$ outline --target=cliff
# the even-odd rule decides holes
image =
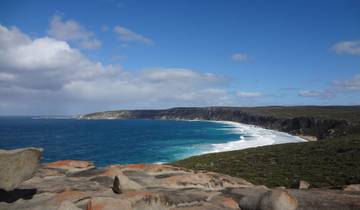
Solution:
[[[196,120],[213,120],[230,121],[255,125],[270,129],[278,130],[296,135],[309,136],[313,136],[319,139],[331,138],[338,136],[343,136],[352,133],[356,133],[360,131],[360,106],[299,106],[289,107],[274,106],[270,107],[199,107],[175,108],[160,110],[126,110],[99,112],[80,116],[79,119],[173,119]]]

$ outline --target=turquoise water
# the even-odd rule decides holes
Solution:
[[[293,142],[303,142],[303,139],[285,133],[237,123],[229,122],[197,121],[155,120],[87,120],[22,117],[0,117],[0,149],[11,149],[31,146],[45,148],[42,162],[48,162],[67,159],[84,160],[90,160],[100,167],[111,164],[140,163],[166,163],[192,156],[207,153],[242,149],[260,146]]]
[[[118,163],[146,163],[169,162],[194,155],[212,151],[213,144],[230,142],[241,138],[242,134],[233,130],[234,126],[230,124],[218,123],[203,121],[181,121],[159,120],[91,120],[59,119],[36,119],[28,117],[0,117],[0,149],[10,149],[33,146],[34,147],[41,147],[45,149],[44,153],[43,162],[47,162],[66,159],[71,159],[90,160],[99,166]]]

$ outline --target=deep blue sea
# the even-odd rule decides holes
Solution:
[[[222,151],[234,149],[240,149],[249,144],[247,147],[275,143],[267,138],[261,139],[265,136],[256,132],[248,132],[255,129],[243,129],[235,124],[229,123],[218,123],[207,121],[143,120],[87,120],[65,119],[47,119],[27,117],[0,117],[0,149],[11,149],[25,147],[39,147],[44,148],[43,162],[47,162],[66,159],[85,160],[93,161],[96,165],[101,166],[118,163],[122,164],[127,163],[158,163],[170,162],[194,155],[210,152]],[[291,137],[286,142],[296,140]]]

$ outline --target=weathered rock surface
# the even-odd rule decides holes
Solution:
[[[303,180],[300,180],[299,183],[299,189],[304,189],[302,190],[309,189],[310,188],[310,184],[307,182]]]
[[[298,203],[295,197],[285,190],[276,189],[267,192],[263,195],[260,201],[259,209],[264,210],[294,210],[298,207]]]
[[[115,176],[112,189],[114,193],[120,194],[121,192],[120,186],[120,182],[118,176]]]
[[[46,168],[50,168],[63,170],[69,173],[77,172],[94,168],[95,167],[93,163],[88,161],[70,160],[61,160],[63,161],[58,161],[46,164]]]
[[[360,184],[351,184],[353,185],[348,185],[344,187],[344,190],[347,191],[359,191],[360,193]]]
[[[342,209],[346,210],[360,209],[360,193],[341,191],[322,191],[316,192],[312,189],[304,191],[300,190],[270,189],[264,186],[256,186],[242,179],[211,172],[199,171],[193,171],[169,165],[143,164],[115,165],[104,168],[95,168],[93,164],[89,162],[58,161],[40,166],[34,177],[24,182],[20,185],[17,193],[10,195],[6,192],[0,192],[0,210],[23,210],[27,209],[34,210],[76,210],[80,209],[95,210],[190,210],[293,210],[313,210],[318,209],[337,210]],[[116,189],[120,194],[114,192],[114,184]],[[117,182],[114,177],[118,177]],[[7,195],[8,199],[4,199]]]
[[[15,189],[20,183],[27,179],[31,178],[37,169],[38,163],[41,158],[43,149],[37,148],[22,148],[24,149],[8,150],[0,150],[0,188],[6,191],[10,191]]]

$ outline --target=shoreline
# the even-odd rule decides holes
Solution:
[[[305,138],[301,138],[300,136],[276,130],[264,128],[260,126],[230,121],[223,121],[195,119],[194,120],[180,119],[159,119],[162,120],[189,121],[193,121],[210,122],[218,124],[224,124],[232,126],[231,130],[240,130],[240,133],[245,134],[245,136],[241,136],[241,138],[236,140],[232,140],[227,142],[210,144],[213,148],[209,151],[205,151],[195,154],[189,156],[184,158],[178,159],[180,160],[192,157],[206,154],[226,152],[231,151],[244,150],[246,149],[279,144],[294,143],[300,143],[311,142]],[[265,137],[271,135],[269,139]],[[265,140],[268,142],[260,142]],[[159,164],[167,164],[166,162]],[[248,138],[255,138],[256,140]],[[270,139],[273,142],[269,142]],[[231,133],[236,133],[235,131]],[[247,136],[247,134],[251,136]]]
[[[281,133],[290,135],[296,137],[297,137],[307,142],[318,141],[317,137],[309,135],[305,135],[289,133],[283,131],[272,129],[266,128],[258,125],[248,124],[233,121],[215,120],[205,120],[197,119],[193,120],[181,119],[173,119],[176,120],[193,121],[197,121],[212,122],[216,123],[233,124],[237,124],[239,125],[252,127],[264,129],[272,131]],[[168,120],[174,120],[172,119],[165,119]],[[162,118],[161,120],[163,120]]]

